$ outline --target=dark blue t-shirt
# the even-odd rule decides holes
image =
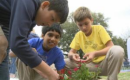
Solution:
[[[29,40],[28,41],[31,47],[36,49],[41,58],[43,58],[43,59],[48,65],[52,65],[54,63],[57,70],[60,70],[64,68],[65,64],[65,63],[62,51],[57,47],[55,47],[48,51],[49,52],[44,51],[43,46],[43,41],[44,43],[43,39],[37,38],[33,38]]]
[[[37,66],[41,63],[42,59],[40,58],[39,57],[36,53],[37,52],[34,52],[28,43],[28,38],[27,38],[30,32],[36,24],[35,21],[36,14],[39,8],[41,3],[40,0],[0,0],[0,25],[3,25],[4,28],[1,29],[7,29],[2,31],[9,33],[10,39],[10,47],[11,49],[15,54],[18,58],[26,64],[30,66],[32,68]],[[9,27],[10,29],[10,34],[8,31]]]

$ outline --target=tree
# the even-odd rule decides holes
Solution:
[[[111,31],[108,30],[108,26],[107,21],[108,23],[109,18],[104,18],[103,14],[99,13],[92,13],[93,21],[94,19],[93,24],[96,25],[101,25],[106,29],[110,36],[111,38],[113,36]]]
[[[113,36],[112,40],[115,45],[120,45],[124,50],[126,58],[127,56],[127,50],[126,45],[126,41],[124,40],[120,37],[119,38],[115,36]]]
[[[94,19],[93,24],[97,25],[97,24],[101,25],[107,29],[108,27],[107,20],[108,22],[109,18],[104,18],[103,14],[99,13],[92,13],[93,21]]]
[[[70,49],[69,46],[77,31],[78,33],[79,29],[78,30],[77,26],[74,21],[72,17],[72,16],[73,15],[69,16],[66,22],[62,25],[61,25],[63,29],[63,32],[62,37],[60,41],[59,45],[63,51],[67,51],[67,53]]]

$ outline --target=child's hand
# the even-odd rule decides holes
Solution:
[[[80,57],[79,54],[73,54],[71,57],[72,60],[76,62],[79,62],[80,61]]]
[[[84,62],[89,63],[92,62],[93,59],[95,58],[95,52],[87,53],[83,56],[83,59],[85,59],[85,60],[81,60],[84,61]],[[86,58],[86,59],[85,58]]]
[[[58,71],[52,70],[52,74],[54,75],[50,76],[48,80],[59,80],[60,78],[59,74],[56,72]]]

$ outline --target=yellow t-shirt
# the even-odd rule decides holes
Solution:
[[[110,36],[109,35],[106,30],[105,30],[103,26],[99,25],[92,25],[92,33],[88,36],[87,36],[81,31],[77,32],[73,40],[70,45],[71,48],[77,50],[81,49],[84,53],[87,53],[97,51],[102,49],[105,48],[105,44],[110,40],[111,40]],[[93,61],[93,62],[98,63],[102,61],[105,57],[106,56],[99,56],[101,57],[96,57]]]

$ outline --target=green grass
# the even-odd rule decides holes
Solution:
[[[122,72],[124,73],[119,73],[118,78],[118,80],[130,80],[130,72]],[[106,80],[107,78],[108,77],[103,77],[105,76],[101,77],[102,79],[100,80]]]

